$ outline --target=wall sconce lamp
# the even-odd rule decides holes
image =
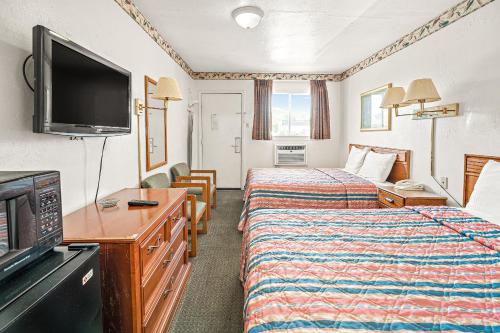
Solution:
[[[460,204],[438,179],[435,174],[435,146],[436,118],[454,117],[458,115],[459,107],[458,103],[451,104],[427,108],[423,107],[425,103],[435,102],[442,100],[436,88],[431,79],[418,79],[411,82],[406,93],[402,87],[398,87],[388,88],[386,94],[383,99],[380,107],[387,109],[394,109],[396,117],[401,116],[413,116],[413,120],[431,119],[431,140],[430,163],[430,173],[435,182],[460,206]],[[401,114],[398,113],[398,108],[407,106],[419,103],[420,109],[411,113]]]
[[[179,101],[183,99],[176,81],[174,78],[166,77],[161,77],[157,83],[157,88],[155,93],[151,96],[153,99],[164,100],[164,108],[154,107],[146,107],[149,109],[163,110],[167,111],[168,107],[168,101]],[[139,99],[135,99],[135,111],[137,115],[141,115],[146,108],[143,102]]]
[[[442,117],[452,117],[457,115],[459,106],[458,103],[451,104],[435,107],[425,108],[424,104],[441,100],[441,98],[432,80],[430,79],[418,79],[411,82],[407,92],[401,87],[388,88],[380,107],[388,109],[395,109],[395,117],[404,116],[413,116],[413,119],[426,119]],[[415,112],[403,114],[399,114],[398,108],[407,106],[419,103],[419,109]]]
[[[403,116],[413,115],[413,113],[409,114],[399,114],[399,107],[403,107],[411,105],[403,102],[404,96],[405,96],[405,92],[404,88],[400,87],[390,87],[385,94],[380,107],[387,109],[394,109],[396,117]]]
[[[145,107],[144,102],[137,98],[135,100],[135,114],[137,115],[138,131],[137,129],[138,151],[138,172],[139,188],[141,185],[142,179],[141,142],[140,119],[141,116],[146,109],[150,109],[161,110],[167,111],[168,107],[168,101],[178,101],[182,100],[182,96],[179,88],[175,79],[168,77],[161,77],[157,83],[157,88],[155,93],[151,97],[155,99],[162,100],[164,101],[164,108],[154,107]]]

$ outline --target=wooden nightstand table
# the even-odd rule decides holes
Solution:
[[[398,190],[391,186],[380,186],[378,189],[378,199],[380,208],[400,208],[406,206],[417,206],[421,205],[434,206],[445,206],[447,202],[447,198],[431,192],[425,191],[412,191]]]

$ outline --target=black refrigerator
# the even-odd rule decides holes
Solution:
[[[99,258],[99,247],[95,245],[77,245],[68,247],[62,246],[56,247],[34,263],[0,283],[0,333],[7,333],[30,332],[37,333],[57,333],[61,332],[80,333],[102,333],[102,305],[100,283]]]

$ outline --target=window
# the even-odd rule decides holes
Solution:
[[[290,83],[275,82],[276,90],[275,88],[272,97],[272,133],[273,137],[288,136],[293,136],[308,137],[310,134],[311,100],[309,89],[309,82]]]
[[[310,118],[311,114],[310,110],[311,104],[311,99],[309,94],[283,93],[273,93],[272,100],[272,133],[273,137],[286,136],[310,136]]]

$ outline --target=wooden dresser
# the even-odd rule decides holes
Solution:
[[[188,280],[191,268],[188,258],[188,232],[186,220],[187,206],[187,193],[185,189],[124,189],[107,197],[120,199],[118,207],[104,209],[92,204],[64,217],[64,243],[91,242],[100,244],[100,256],[103,308],[104,332],[165,332],[173,317],[180,298]],[[130,199],[154,200],[159,202],[159,206],[147,207],[127,207]]]
[[[443,197],[431,192],[423,191],[412,191],[398,190],[391,186],[382,186],[378,188],[378,199],[380,208],[400,208],[406,206],[419,206],[423,205],[430,206],[445,206],[447,202],[447,198]]]

